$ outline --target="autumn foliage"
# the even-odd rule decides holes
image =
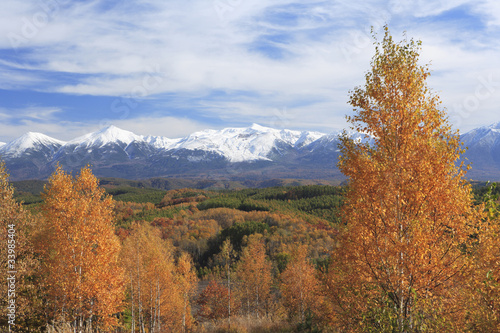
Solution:
[[[59,167],[50,179],[43,196],[43,222],[38,242],[43,262],[42,275],[47,294],[47,308],[51,317],[58,321],[72,322],[75,329],[80,330],[84,327],[100,327],[106,329],[118,324],[116,315],[122,310],[123,288],[123,272],[118,263],[120,247],[120,243],[114,232],[112,207],[113,203],[112,198],[106,195],[89,168],[82,169],[80,174],[75,178],[65,172]]]
[[[272,265],[265,251],[265,246],[261,236],[256,234],[249,237],[248,245],[244,248],[236,270],[239,281],[239,292],[241,293],[242,305],[246,312],[247,316],[253,316],[257,318],[267,315],[271,296],[272,274]]]
[[[481,218],[472,207],[471,186],[465,182],[463,168],[457,165],[461,150],[458,134],[453,132],[446,120],[444,111],[439,109],[439,97],[429,92],[426,85],[429,69],[419,64],[419,43],[412,40],[395,44],[387,29],[384,38],[377,46],[372,62],[372,70],[366,74],[366,84],[351,92],[350,104],[354,107],[355,115],[348,118],[353,130],[366,134],[367,141],[354,141],[344,134],[340,146],[342,154],[338,167],[349,179],[349,189],[346,195],[342,214],[346,228],[341,232],[339,249],[333,255],[336,268],[331,271],[331,288],[336,318],[346,330],[393,330],[398,332],[421,331],[453,331],[465,308],[455,299],[463,282],[468,276],[470,267],[470,252],[473,246],[474,225]]]
[[[122,332],[141,333],[188,332],[500,332],[500,191],[492,187],[474,198],[471,186],[464,179],[466,167],[459,163],[462,149],[457,132],[452,131],[438,97],[427,88],[428,66],[420,64],[420,43],[413,40],[394,42],[387,28],[383,40],[375,42],[376,50],[363,86],[355,88],[349,96],[355,113],[348,118],[352,130],[362,134],[354,140],[345,133],[341,138],[339,168],[348,178],[346,186],[296,186],[221,192],[190,189],[165,191],[137,188],[127,193],[127,186],[106,189],[125,199],[115,202],[104,190],[87,166],[75,178],[58,167],[45,188],[42,203],[27,205],[17,202],[4,167],[0,164],[1,279],[11,278],[9,271],[15,266],[16,292],[16,332]],[[8,284],[0,285],[0,304],[4,310],[9,302]],[[8,331],[7,317],[1,317],[0,331]]]
[[[465,287],[462,295],[462,302],[470,305],[467,314],[467,323],[466,328],[474,332],[495,332],[500,330],[500,218],[500,208],[498,194],[492,194],[497,184],[492,184],[480,200],[484,203],[484,210],[485,216],[477,225],[477,233],[474,235],[476,240],[476,251],[473,261],[473,271],[470,279],[465,282]]]
[[[186,253],[182,253],[177,261],[176,270],[176,281],[180,294],[181,301],[182,325],[182,332],[185,332],[193,326],[194,319],[192,316],[191,301],[196,291],[198,280],[191,257]]]
[[[322,302],[321,286],[317,276],[317,271],[311,264],[308,259],[308,250],[306,245],[302,245],[292,248],[292,258],[285,270],[280,277],[281,282],[280,287],[283,299],[283,303],[288,313],[289,318],[303,323],[306,319],[306,315],[313,315],[318,317]]]
[[[130,332],[162,332],[166,331],[179,332],[184,331],[192,326],[193,321],[190,311],[189,301],[197,280],[193,272],[189,258],[182,254],[176,268],[175,264],[173,246],[168,242],[161,239],[159,230],[147,224],[138,223],[133,226],[131,235],[125,240],[121,257],[126,272],[128,292],[127,310],[130,315]]]
[[[207,286],[203,291],[198,298],[198,303],[199,307],[198,316],[205,319],[212,320],[217,320],[229,318],[229,289],[224,285],[212,279]]]

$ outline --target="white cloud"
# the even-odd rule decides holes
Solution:
[[[500,8],[495,0],[387,1],[376,0],[360,2],[346,1],[305,1],[219,0],[116,2],[112,9],[104,9],[101,1],[73,2],[66,0],[52,0],[48,10],[38,1],[4,0],[0,22],[0,48],[12,49],[12,35],[21,36],[20,42],[27,52],[19,52],[19,65],[11,59],[0,61],[0,88],[7,89],[26,87],[42,91],[78,94],[154,98],[164,93],[209,95],[212,90],[251,92],[255,97],[217,101],[209,99],[200,105],[209,115],[228,121],[235,119],[240,122],[255,119],[264,124],[272,124],[275,109],[287,109],[293,116],[292,126],[301,125],[328,130],[326,121],[336,128],[350,108],[346,104],[349,90],[362,83],[373,51],[370,26],[379,31],[383,24],[388,23],[395,39],[400,39],[402,30],[408,31],[408,36],[423,40],[423,60],[432,60],[433,75],[428,83],[442,95],[445,105],[450,109],[475,91],[479,78],[492,73],[497,81],[500,55],[500,48],[494,37],[500,18]],[[489,30],[461,28],[459,22],[441,22],[435,17],[457,7],[467,10],[481,22],[487,22]],[[481,101],[473,116],[462,120],[461,129],[481,120],[495,122],[499,93]],[[281,49],[286,56],[281,59],[272,59],[252,46],[273,46]],[[186,127],[185,133],[204,124],[178,117],[172,123]],[[75,74],[71,80],[61,81],[51,72]],[[145,118],[141,122],[159,130],[161,126]],[[295,105],[299,99],[310,101],[299,107]],[[142,125],[124,124],[140,130]],[[48,16],[46,22],[39,21],[44,13]],[[282,20],[283,16],[290,17],[287,22]]]
[[[395,3],[394,7],[400,10],[404,8],[405,11],[411,13],[416,17],[422,17],[433,16],[441,14],[446,11],[467,4],[475,3],[471,0],[444,0],[432,1],[420,0],[416,1],[412,0],[407,0],[405,1],[397,1],[400,3]]]
[[[51,107],[47,107],[31,106],[21,109],[16,109],[0,108],[0,118],[4,121],[11,122],[23,122],[27,120],[32,120],[44,122],[50,122],[56,119],[56,115],[62,112],[61,108]]]
[[[61,132],[61,124],[57,124],[57,115],[63,111],[58,108],[32,106],[27,108],[19,109],[0,108],[0,141],[8,142],[18,137],[27,132],[42,132],[48,135],[56,134],[57,135],[73,129],[70,127]]]
[[[41,123],[37,121],[25,120],[24,122],[15,126],[4,123],[0,123],[0,141],[7,142],[11,141],[20,136],[28,132],[39,132],[60,140],[67,140],[71,139],[73,134],[77,133],[81,133],[81,130],[84,124],[69,123],[65,122],[53,123]]]
[[[482,16],[487,25],[491,27],[496,28],[500,25],[500,3],[496,0],[484,0],[478,2],[478,4],[474,7],[477,12]]]

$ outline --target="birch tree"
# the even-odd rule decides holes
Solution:
[[[251,313],[257,318],[266,314],[267,304],[269,302],[272,280],[272,265],[265,252],[265,247],[261,236],[254,234],[249,237],[248,245],[244,248],[236,270],[240,283],[240,292],[243,299],[243,305],[246,304],[246,312],[249,317]]]
[[[42,267],[51,318],[71,323],[75,331],[82,332],[86,329],[100,328],[107,329],[118,324],[117,315],[121,310],[121,304],[124,296],[123,281],[123,272],[118,263],[118,256],[120,249],[120,242],[114,233],[113,212],[113,199],[106,195],[103,188],[99,187],[99,182],[88,167],[82,169],[79,175],[74,178],[59,167],[51,177],[43,195],[44,202],[42,206],[43,220],[39,242],[43,263]]]
[[[182,332],[187,332],[193,324],[194,320],[191,314],[191,299],[196,290],[198,281],[193,265],[190,255],[186,253],[182,253],[177,261],[176,270],[176,281],[179,288],[182,304]]]
[[[307,257],[307,245],[299,245],[292,249],[291,260],[288,264],[285,270],[281,275],[281,281],[280,288],[282,292],[283,301],[284,305],[287,310],[290,319],[298,319],[299,323],[304,323],[308,314],[314,314],[318,315],[322,299],[320,282],[317,278],[316,269],[312,266]]]
[[[179,332],[186,327],[184,319],[187,315],[184,311],[187,306],[184,302],[182,291],[188,286],[183,286],[175,278],[176,270],[173,257],[173,246],[161,238],[159,230],[144,222],[134,224],[131,234],[124,242],[121,257],[126,273],[129,298],[128,303],[131,315],[130,332],[151,333],[158,333],[168,331]]]
[[[348,187],[343,208],[343,221],[345,227],[340,236],[340,245],[333,255],[329,290],[339,322],[343,321],[347,328],[358,329],[360,323],[377,331],[413,332],[454,330],[453,326],[457,321],[452,317],[461,315],[460,305],[454,298],[468,273],[475,225],[479,218],[472,206],[471,186],[464,179],[464,166],[456,163],[462,152],[458,132],[454,132],[446,119],[445,111],[440,108],[440,98],[427,87],[426,80],[430,74],[428,66],[419,63],[421,43],[412,39],[395,43],[386,26],[383,41],[375,42],[376,50],[371,62],[371,69],[365,76],[365,84],[351,91],[349,103],[354,107],[354,115],[347,118],[352,130],[366,134],[368,140],[353,140],[344,133],[340,142],[341,156],[338,166],[348,178]]]

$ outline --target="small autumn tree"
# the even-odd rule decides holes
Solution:
[[[163,240],[160,236],[160,231],[147,223],[137,223],[133,225],[131,234],[124,242],[121,257],[122,263],[125,268],[127,280],[129,298],[127,303],[130,316],[130,332],[162,332],[166,331],[181,332],[185,327],[186,321],[182,319],[187,317],[184,312],[188,306],[184,301],[182,291],[189,292],[189,286],[185,285],[180,288],[180,282],[175,279],[176,270],[173,257],[173,247],[170,242]],[[192,279],[188,269],[185,273],[188,279]],[[183,267],[184,272],[189,267]],[[182,282],[187,284],[188,280]]]
[[[182,301],[182,332],[186,332],[192,325],[194,321],[192,317],[191,310],[191,298],[195,292],[197,287],[198,279],[195,272],[191,256],[187,253],[183,252],[177,261],[176,270],[176,283],[178,287]]]
[[[2,311],[2,315],[0,319],[0,330],[7,332],[10,326],[12,331],[24,332],[42,324],[42,311],[40,282],[38,278],[39,262],[34,255],[34,246],[32,240],[33,231],[35,227],[36,220],[13,197],[14,189],[8,182],[9,176],[2,161],[0,165],[0,226],[1,230],[0,239],[0,281],[0,304]]]
[[[231,278],[233,274],[232,268],[235,258],[236,254],[231,243],[230,239],[226,239],[221,246],[221,250],[220,255],[223,261],[223,267],[225,275],[226,285],[227,290],[228,294],[226,303],[228,311],[228,317],[227,315],[228,320],[229,328],[231,328],[231,318],[232,310],[234,313],[234,308],[233,303],[235,298],[232,294],[232,286],[233,282]]]
[[[272,281],[272,265],[265,252],[265,248],[264,243],[260,234],[255,234],[248,237],[248,245],[244,248],[236,270],[237,276],[240,282],[240,292],[242,297],[243,305],[246,305],[246,310],[248,317],[252,312],[256,318],[266,313],[266,309],[269,301]]]
[[[215,321],[227,318],[229,317],[229,307],[228,309],[229,292],[228,288],[222,284],[212,279],[207,286],[202,292],[199,296],[197,302],[199,307],[198,312],[198,316],[206,320],[211,320]]]
[[[305,323],[307,315],[312,315],[318,317],[319,312],[322,301],[321,288],[320,283],[317,277],[317,273],[314,267],[309,261],[307,256],[308,252],[308,245],[298,245],[291,249],[291,260],[280,277],[281,282],[280,287],[282,293],[283,303],[288,312],[290,320],[296,319],[301,323]]]
[[[375,53],[364,86],[355,88],[350,97],[350,103],[354,108],[354,116],[347,117],[352,130],[366,134],[367,140],[353,140],[345,134],[341,137],[339,169],[348,177],[348,187],[343,208],[343,220],[345,227],[340,236],[340,245],[333,255],[329,289],[336,316],[332,321],[344,325],[345,330],[352,329],[404,332],[432,330],[437,331],[453,330],[453,325],[458,323],[462,312],[454,298],[468,273],[474,230],[473,226],[479,218],[472,208],[471,186],[463,179],[465,170],[456,164],[462,152],[458,132],[453,132],[445,117],[445,112],[439,108],[439,97],[429,91],[425,80],[430,76],[428,66],[419,64],[420,43],[412,40],[395,43],[386,27],[383,40],[376,43]]]
[[[117,324],[116,314],[120,312],[124,291],[123,271],[118,264],[118,257],[120,249],[120,242],[114,233],[113,212],[113,201],[99,185],[98,181],[88,166],[83,168],[78,176],[74,178],[58,167],[45,188],[42,209],[44,220],[41,227],[38,243],[43,261],[43,272],[48,300],[47,306],[50,311],[50,318],[70,322],[76,332],[96,328],[108,329]]]
[[[467,284],[468,288],[464,290],[462,302],[469,304],[468,317],[468,330],[474,332],[495,332],[500,331],[500,218],[500,208],[498,195],[493,194],[496,184],[491,184],[481,200],[484,204],[485,212],[485,217],[481,222],[477,230],[475,237],[477,240],[477,251],[474,260],[473,272],[472,277]]]
[[[200,307],[198,314],[201,318],[212,320],[218,320],[227,319],[227,325],[231,330],[231,318],[239,311],[241,303],[237,292],[234,288],[235,282],[235,275],[233,268],[236,258],[236,253],[230,240],[226,238],[220,248],[220,252],[216,257],[217,266],[215,268],[216,272],[208,285],[199,296],[197,302]]]

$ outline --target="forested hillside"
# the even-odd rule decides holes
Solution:
[[[116,261],[123,271],[124,290],[121,297],[127,304],[113,315],[125,333],[135,327],[138,332],[143,324],[150,332],[162,330],[154,326],[160,324],[175,331],[215,331],[229,328],[229,320],[234,331],[250,331],[260,332],[279,329],[285,332],[314,329],[325,330],[326,310],[325,285],[331,262],[331,255],[338,247],[338,233],[342,226],[340,210],[346,187],[320,185],[275,187],[255,189],[210,191],[195,189],[162,190],[151,188],[139,188],[121,183],[118,187],[108,187],[107,194],[113,197],[112,209],[114,217],[110,224],[118,238],[122,249]],[[32,292],[18,301],[29,305],[25,314],[18,315],[19,328],[32,329],[50,324],[60,328],[72,324],[59,321],[41,305],[49,301],[50,295],[38,285],[30,285]],[[30,223],[44,225],[38,212],[48,204],[39,195],[30,194],[35,200],[18,207],[33,217]],[[498,189],[478,185],[476,192],[477,203],[497,196]],[[29,273],[29,281],[38,281],[49,278],[38,268]],[[35,241],[45,243],[48,239],[40,240],[35,228],[31,227]],[[175,291],[177,299],[163,299],[162,292],[172,295]],[[103,316],[88,316],[97,324]],[[33,259],[34,269],[43,264]],[[178,314],[166,316],[167,312]],[[78,177],[77,183],[84,182]]]
[[[35,262],[37,269],[30,272],[29,281],[44,281],[55,288],[48,291],[33,283],[29,288],[36,290],[29,301],[30,305],[42,302],[27,309],[25,316],[18,314],[17,324],[27,330],[49,324],[58,327],[75,324],[88,327],[91,319],[95,324],[119,324],[127,331],[135,327],[149,327],[148,332],[156,330],[155,325],[170,327],[172,331],[191,330],[209,331],[228,326],[231,317],[233,329],[267,329],[278,327],[293,332],[298,322],[307,326],[315,325],[312,313],[300,313],[299,309],[306,300],[296,300],[293,292],[287,296],[283,292],[289,288],[298,288],[295,284],[285,287],[288,280],[298,279],[296,268],[286,270],[291,264],[309,268],[308,277],[319,287],[317,272],[327,269],[331,251],[335,248],[335,238],[343,189],[339,187],[314,185],[219,191],[184,189],[166,191],[121,185],[107,189],[107,194],[98,190],[88,168],[74,179],[61,170],[51,178],[42,196],[31,194],[32,201],[21,206],[11,201],[11,205],[33,217],[30,235],[40,256],[45,257],[57,249],[59,257],[66,257],[71,248],[90,245],[89,263],[81,266],[83,270],[92,270],[92,243],[100,244],[95,230],[84,231],[80,220],[97,208],[94,203],[87,214],[82,210],[94,196],[104,198],[102,209],[112,209],[114,218],[106,223],[117,236],[122,249],[116,260],[117,268],[113,269],[122,282],[113,282],[124,287],[122,298],[127,304],[124,308],[117,308],[107,315],[89,307],[81,309],[77,302],[73,305],[58,303],[59,295],[66,289],[50,279],[62,280],[74,290],[87,279],[55,267],[61,263],[44,260]],[[55,228],[74,234],[73,244],[57,237],[60,233],[50,233]],[[96,299],[104,286],[87,285],[95,293],[86,296],[89,300]],[[163,299],[161,293],[172,295],[175,291],[177,299]],[[64,321],[56,314],[66,307]],[[4,182],[4,188],[13,195],[13,189]],[[308,294],[309,303],[320,295]],[[57,227],[47,223],[49,219],[61,224]],[[231,290],[231,316],[229,312],[229,290]],[[59,209],[59,203],[63,195],[68,195]],[[263,290],[257,292],[247,289],[252,286]],[[52,310],[41,304],[53,304]],[[66,207],[64,215],[60,215],[62,207]],[[93,225],[101,231],[104,226]],[[85,223],[85,229],[94,227]],[[110,315],[114,320],[104,320]],[[82,200],[74,196],[82,194]],[[178,313],[178,317],[166,313]],[[82,240],[78,234],[86,235]],[[71,312],[67,307],[75,307]]]

